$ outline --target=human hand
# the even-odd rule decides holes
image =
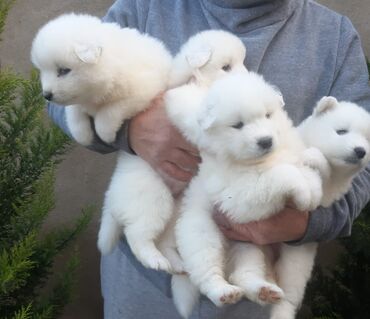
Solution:
[[[251,222],[244,224],[239,224],[233,223],[223,214],[217,211],[214,215],[214,219],[222,232],[228,239],[234,240],[251,242],[258,245],[266,245],[283,242],[298,240],[304,236],[307,228],[309,216],[309,212],[302,212],[292,207],[288,206],[279,213],[267,219],[258,221]]]
[[[146,161],[161,175],[164,181],[175,195],[182,191],[196,172],[200,161],[198,150],[188,142],[170,122],[167,116],[166,111],[163,105],[163,94],[152,100],[151,106],[145,111],[132,118],[129,125],[129,144],[136,154]]]

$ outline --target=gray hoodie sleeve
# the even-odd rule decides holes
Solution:
[[[354,179],[352,187],[346,195],[328,208],[321,207],[311,213],[308,226],[306,233],[302,239],[294,244],[300,244],[315,241],[327,241],[339,237],[350,236],[352,225],[355,219],[360,213],[370,199],[370,166],[368,166]],[[357,33],[348,19],[343,16],[341,30],[341,39],[338,47],[337,62],[337,70],[334,76],[333,82],[330,94],[340,100],[345,100],[354,102],[359,104],[370,111],[370,90],[368,82],[369,78],[366,61],[361,45],[361,42]]]
[[[136,7],[135,1],[126,0],[116,1],[108,11],[106,15],[101,19],[105,22],[116,22],[122,27],[130,27],[137,28],[138,26]],[[92,145],[88,146],[89,149],[104,154],[116,151],[120,149],[133,154],[134,153],[129,146],[128,139],[128,127],[129,121],[125,121],[122,125],[121,129],[117,132],[117,136],[116,141],[110,144],[106,144],[98,137],[96,133]],[[53,103],[48,103],[47,108],[49,116],[62,130],[72,138],[73,138],[71,134],[66,121],[65,108]],[[91,120],[92,127],[94,128],[94,124]]]

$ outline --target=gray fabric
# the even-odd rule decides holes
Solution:
[[[116,22],[123,26],[134,27],[164,41],[172,53],[176,53],[189,36],[206,29],[224,29],[237,34],[247,47],[246,65],[249,69],[263,74],[267,80],[281,89],[286,103],[286,109],[296,125],[310,114],[315,103],[324,95],[332,95],[341,100],[348,100],[356,102],[369,109],[370,103],[367,68],[358,35],[349,20],[309,0],[182,0],[117,0],[103,20]],[[116,249],[113,255],[102,258],[102,283],[106,306],[106,319],[131,318],[177,318],[172,306],[164,292],[169,290],[169,277],[164,274],[140,268],[125,243],[121,242],[120,249]],[[311,241],[322,241],[350,234],[352,222],[370,198],[370,182],[369,169],[366,169],[355,181],[352,189],[345,197],[326,210],[321,208],[311,213],[307,232],[303,239],[295,244],[299,244]],[[234,318],[233,311],[245,305],[244,315],[239,317],[262,319],[268,317],[260,307],[246,303],[236,306],[218,309],[203,301],[195,311],[202,314],[196,318]],[[54,120],[60,124],[63,114],[51,113]],[[92,147],[98,149],[100,143],[96,143]],[[157,292],[159,286],[162,293]]]
[[[181,319],[174,306],[170,295],[169,282],[170,278],[167,274],[151,270],[144,269],[142,265],[138,262],[134,258],[126,245],[121,242],[119,247],[116,248],[111,255],[102,258],[101,267],[102,292],[104,299],[104,319]],[[250,318],[257,319],[268,318],[269,307],[261,307],[254,303],[245,300],[236,305],[219,308],[215,307],[210,301],[203,298],[199,306],[195,308],[190,319],[231,319]]]

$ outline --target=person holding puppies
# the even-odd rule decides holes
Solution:
[[[287,112],[296,125],[311,114],[316,102],[323,96],[331,95],[341,100],[356,102],[370,110],[370,91],[368,85],[368,74],[359,36],[348,19],[312,1],[304,0],[208,0],[191,1],[179,0],[173,1],[119,0],[112,5],[103,21],[116,22],[121,26],[136,28],[162,40],[174,55],[191,35],[206,29],[223,29],[233,33],[241,39],[247,48],[246,65],[247,69],[260,73],[271,83],[279,87],[284,97]],[[346,195],[329,208],[319,208],[311,212],[299,212],[293,207],[287,207],[280,213],[264,221],[242,225],[234,224],[216,214],[216,218],[223,233],[230,239],[252,242],[261,245],[289,241],[293,246],[314,241],[323,241],[350,235],[352,223],[370,198],[370,172],[368,166],[355,180],[351,189]],[[176,194],[181,192],[196,172],[199,160],[197,150],[185,140],[169,122],[160,95],[146,111],[123,123],[115,142],[107,144],[96,138],[89,148],[102,153],[123,149],[143,158],[162,175],[166,182]],[[172,303],[169,284],[171,278],[168,274],[147,269],[135,260],[126,242],[122,240],[112,254],[102,258],[101,269],[105,319],[180,318]],[[269,318],[269,308],[246,301],[230,306],[218,308],[204,297],[193,313],[190,319],[235,318],[247,317],[261,319]],[[50,116],[67,132],[64,109],[50,103],[48,107]]]

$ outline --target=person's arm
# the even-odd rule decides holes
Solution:
[[[354,180],[352,186],[348,193],[341,199],[328,208],[321,207],[309,213],[296,210],[292,208],[286,208],[280,213],[267,220],[240,225],[233,224],[221,217],[216,218],[216,222],[219,224],[225,235],[231,239],[256,242],[258,244],[267,244],[279,242],[288,242],[296,245],[316,241],[326,241],[350,235],[353,222],[360,213],[370,199],[370,166],[367,166]],[[366,61],[358,35],[348,18],[342,17],[341,38],[338,46],[336,68],[331,89],[328,95],[335,96],[338,100],[353,101],[370,111],[370,90],[368,82],[369,78]]]

